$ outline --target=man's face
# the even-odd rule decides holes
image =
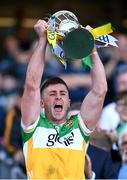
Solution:
[[[118,92],[127,91],[127,72],[121,74],[117,77],[117,81],[118,87],[117,85],[118,91]]]
[[[44,90],[42,94],[42,106],[45,110],[45,114],[46,118],[47,118],[52,121],[56,123],[61,123],[65,122],[67,117],[66,117],[68,110],[68,109],[70,106],[70,101],[68,91],[65,85],[61,84],[53,84],[55,85],[50,85],[46,88]]]
[[[121,146],[120,145],[121,152],[123,163],[127,163],[127,133],[121,137],[123,138],[122,139]]]

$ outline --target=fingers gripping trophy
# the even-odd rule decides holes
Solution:
[[[116,39],[110,35],[107,35],[112,32],[113,32],[112,28],[111,23],[104,25],[94,29],[88,30],[83,26],[80,24],[76,16],[71,12],[66,10],[62,10],[55,13],[48,19],[49,26],[47,32],[47,37],[48,41],[51,46],[52,51],[61,62],[63,64],[66,66],[66,62],[69,60],[75,60],[80,59],[84,60],[85,57],[89,56],[95,46],[98,47],[106,47],[109,45],[117,46],[116,42],[115,44]],[[101,42],[101,46],[95,45],[98,43],[96,42]]]

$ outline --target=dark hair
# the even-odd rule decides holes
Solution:
[[[115,97],[115,101],[116,103],[120,100],[125,99],[123,98],[127,97],[127,91],[124,91],[117,93]]]
[[[41,84],[40,91],[41,95],[43,91],[43,90],[49,86],[50,85],[61,84],[65,85],[65,86],[69,92],[69,90],[67,84],[66,85],[65,81],[58,77],[51,77],[47,79]]]

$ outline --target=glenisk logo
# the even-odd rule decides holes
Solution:
[[[55,146],[53,145],[57,142],[61,144],[65,144],[63,145],[68,146],[74,142],[74,134],[72,131],[68,137],[60,137],[59,134],[50,134],[48,137],[48,142],[45,144],[49,147]]]

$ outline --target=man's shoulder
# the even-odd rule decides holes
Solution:
[[[111,153],[110,152],[98,147],[93,145],[89,145],[88,149],[88,153],[91,157],[91,155],[95,157],[93,158],[97,157],[95,158],[100,158],[101,163],[103,161],[107,161],[105,160],[110,161],[111,161]]]
[[[89,144],[88,149],[89,150],[93,151],[95,153],[96,151],[99,155],[101,153],[102,155],[102,153],[106,155],[110,153],[109,152],[101,148],[94,145]]]

